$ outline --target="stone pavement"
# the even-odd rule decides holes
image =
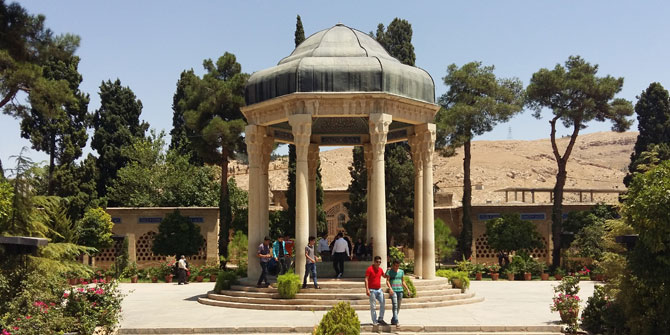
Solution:
[[[138,284],[122,283],[119,288],[129,294],[123,301],[123,317],[120,328],[199,328],[272,326],[296,327],[315,326],[326,312],[320,311],[311,312],[299,311],[270,311],[239,309],[209,306],[198,303],[196,299],[213,289],[214,283],[193,283],[182,286],[164,283],[152,284]],[[485,298],[484,302],[474,304],[426,309],[402,310],[399,317],[402,326],[533,326],[556,325],[560,319],[558,313],[552,313],[549,308],[553,294],[552,288],[558,281],[496,281],[472,281],[470,289],[475,291],[477,295]],[[581,290],[579,295],[582,299],[582,309],[587,299],[593,294],[594,282],[586,281],[580,283]],[[369,311],[357,311],[358,315],[363,325],[371,323]],[[385,321],[390,322],[391,311],[386,310]],[[361,290],[365,290],[362,283]]]

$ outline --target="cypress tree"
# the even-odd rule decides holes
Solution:
[[[173,150],[180,154],[189,157],[189,162],[195,165],[202,166],[204,162],[192,145],[189,137],[194,137],[195,133],[186,126],[184,118],[184,112],[193,106],[186,106],[187,99],[183,99],[186,95],[185,89],[197,79],[193,69],[182,72],[176,86],[176,91],[173,96],[173,102],[172,107],[173,111],[172,130],[170,131],[171,139],[169,150]]]
[[[650,150],[652,145],[663,144],[670,144],[670,97],[668,91],[659,83],[655,82],[650,84],[648,88],[641,93],[635,106],[635,111],[637,115],[639,133],[634,147],[634,151],[631,155],[631,161],[628,174],[624,177],[624,183],[627,187],[632,180],[632,176],[637,170],[642,153]]]

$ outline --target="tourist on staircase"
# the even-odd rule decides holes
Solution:
[[[283,275],[288,271],[288,267],[290,260],[287,259],[288,257],[284,240],[284,238],[281,234],[278,238],[278,240],[273,243],[272,251],[274,260],[278,262],[280,269],[278,275]]]
[[[310,235],[308,244],[305,248],[306,264],[305,271],[302,288],[307,288],[307,280],[311,272],[311,274],[314,284],[314,289],[320,289],[317,282],[316,262],[316,258],[314,252],[314,247],[316,238]]]
[[[389,288],[389,294],[392,300],[392,308],[393,316],[390,323],[397,326],[399,325],[398,316],[404,292],[406,288],[409,298],[412,294],[404,281],[404,271],[398,267],[400,267],[400,262],[398,259],[394,259],[392,263],[392,267],[386,271],[385,278],[387,279],[386,283]]]
[[[333,248],[332,252],[333,258],[333,265],[336,275],[337,280],[343,276],[344,268],[344,262],[346,258],[351,258],[349,246],[347,242],[343,237],[343,233],[341,231],[337,236]]]
[[[263,281],[265,283],[265,287],[269,286],[269,283],[267,279],[268,263],[272,257],[271,250],[272,250],[269,245],[270,243],[270,238],[266,236],[264,239],[263,243],[259,245],[257,255],[260,259],[261,273],[257,283],[257,287],[263,287],[262,285]]]
[[[380,267],[381,263],[381,256],[375,256],[373,264],[366,270],[365,281],[366,294],[369,297],[370,309],[373,326],[377,326],[378,324],[387,325],[387,323],[383,320],[385,309],[384,293],[381,288],[380,279],[384,274],[384,270]],[[376,300],[378,300],[380,305],[380,312],[379,317],[377,320],[376,309]]]

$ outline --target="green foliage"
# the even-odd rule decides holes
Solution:
[[[128,238],[124,237],[121,245],[121,249],[120,254],[116,257],[113,265],[115,270],[113,276],[118,279],[125,273],[126,269],[130,266],[129,261],[129,253],[128,249],[129,245]]]
[[[444,82],[449,88],[447,92],[439,98],[438,102],[442,107],[436,116],[437,133],[438,137],[436,145],[444,156],[450,156],[454,154],[457,147],[464,146],[464,157],[463,166],[464,170],[462,227],[459,239],[459,249],[467,259],[471,256],[472,245],[471,198],[472,190],[470,175],[471,149],[471,141],[473,137],[492,130],[498,123],[507,121],[514,115],[522,111],[523,105],[523,87],[521,81],[515,78],[496,78],[494,72],[494,66],[482,66],[482,62],[470,62],[459,68],[456,64],[451,64],[447,69],[447,75],[443,78]]]
[[[550,307],[552,311],[557,311],[560,313],[562,321],[567,324],[567,332],[576,332],[578,325],[579,302],[579,298],[577,295],[580,289],[579,286],[579,277],[569,275],[562,278],[561,283],[554,288],[555,294],[553,298],[553,302]]]
[[[149,125],[139,120],[142,109],[142,104],[129,87],[122,87],[121,82],[118,78],[115,82],[109,81],[101,83],[99,95],[101,100],[99,109],[95,111],[92,122],[94,133],[90,147],[98,152],[97,166],[100,174],[97,191],[100,196],[106,196],[107,188],[117,176],[118,170],[127,165],[129,159],[122,154],[122,148],[132,145],[134,139],[143,137]],[[115,206],[120,205],[110,200],[110,205]]]
[[[404,262],[405,256],[403,252],[398,248],[393,246],[392,245],[389,249],[389,263],[391,263],[395,260],[397,260],[401,262],[401,263]]]
[[[282,299],[293,299],[300,290],[301,286],[301,278],[296,274],[289,272],[284,274],[277,277],[277,285],[279,294]]]
[[[379,23],[375,34],[370,33],[386,50],[389,54],[397,59],[402,63],[407,65],[414,66],[416,58],[411,40],[413,34],[411,25],[407,20],[396,18],[389,25],[387,30],[383,24]]]
[[[360,334],[360,321],[355,310],[351,306],[348,302],[339,302],[330,310],[322,318],[314,333],[317,335],[337,335],[341,334],[354,335]]]
[[[238,264],[238,267],[242,266],[246,267],[248,250],[248,239],[246,235],[241,230],[237,230],[234,235],[233,238],[228,246],[228,260],[233,261]]]
[[[7,222],[12,216],[12,201],[14,197],[14,190],[12,186],[8,181],[4,180],[0,180],[0,232],[2,232],[1,226],[2,227],[6,226]]]
[[[140,138],[134,139],[132,144],[123,148],[121,152],[123,156],[129,158],[129,163],[124,167],[118,170],[117,176],[107,188],[107,196],[110,202],[129,207],[177,207],[200,206],[214,206],[218,200],[218,186],[214,179],[213,167],[192,165],[189,161],[189,157],[181,155],[176,151],[164,152],[164,133],[157,134],[152,130],[150,138]]]
[[[554,201],[552,211],[552,229],[553,243],[552,266],[560,266],[563,191],[567,177],[567,163],[577,138],[580,130],[586,128],[586,124],[594,120],[599,121],[609,120],[614,123],[612,129],[619,132],[627,130],[633,122],[627,118],[633,113],[632,104],[628,101],[620,98],[614,99],[615,94],[621,91],[623,84],[623,78],[615,78],[611,76],[597,77],[598,65],[592,65],[578,56],[570,56],[564,67],[558,64],[551,70],[544,68],[534,73],[526,90],[526,101],[528,106],[534,110],[534,117],[540,118],[543,109],[551,109],[553,114],[550,123],[551,128],[550,135],[553,153],[558,166],[556,182],[554,189]],[[561,155],[556,140],[556,123],[560,120],[565,127],[573,128],[569,143]]]
[[[387,240],[392,236],[395,244],[404,245],[413,245],[414,239],[413,233],[414,201],[414,165],[411,158],[409,145],[405,142],[400,142],[386,145],[385,160],[385,181],[386,203],[386,219],[389,224],[387,226]]]
[[[403,296],[405,297],[414,298],[417,296],[417,292],[416,288],[413,283],[413,282],[409,276],[404,276],[404,281],[409,291],[405,288],[403,288]],[[412,294],[407,294],[410,293]]]
[[[456,248],[458,242],[456,238],[452,236],[450,228],[445,224],[443,220],[436,218],[434,224],[434,231],[435,241],[436,255],[438,263],[439,264],[443,262],[452,255]]]
[[[537,231],[535,225],[531,222],[527,220],[522,220],[518,213],[503,214],[500,218],[493,219],[486,222],[486,231],[489,246],[494,250],[507,252],[521,250],[531,250],[535,248],[545,248],[541,240],[541,236]]]
[[[152,249],[153,253],[158,255],[173,256],[179,256],[183,255],[188,256],[198,254],[199,250],[203,243],[203,238],[200,232],[200,227],[194,224],[189,218],[180,214],[179,209],[166,215],[158,227],[158,233],[155,237]]]
[[[563,277],[560,283],[554,289],[554,293],[562,293],[568,295],[577,295],[580,289],[579,284],[580,279],[579,276],[568,275]]]
[[[296,27],[294,35],[296,35],[295,36],[294,40],[295,44],[296,49],[300,43],[301,44],[305,39],[305,35],[303,26],[300,15],[297,15],[296,22]]]
[[[230,203],[233,219],[231,228],[235,230],[248,231],[248,192],[238,187],[236,183],[235,178],[228,179],[228,184],[230,199]]]
[[[193,135],[190,139],[192,146],[205,163],[216,164],[221,168],[219,205],[219,254],[227,256],[228,235],[232,222],[228,184],[228,161],[235,158],[235,153],[244,153],[246,149],[244,142],[243,134],[246,123],[240,109],[245,104],[244,97],[244,88],[249,75],[241,72],[241,66],[233,54],[227,52],[214,63],[210,58],[203,61],[203,66],[207,73],[201,78],[191,74],[184,91],[185,95],[177,104],[183,112],[186,126]]]
[[[586,306],[582,313],[582,319],[581,328],[595,334],[604,334],[608,331],[606,316],[609,312],[609,308],[611,304],[612,297],[608,297],[602,285],[594,285],[594,295],[588,298]]]
[[[232,271],[219,271],[217,277],[216,283],[213,291],[218,293],[222,290],[229,290],[232,285],[236,285],[238,282],[238,277],[236,273]]]
[[[275,238],[287,232],[291,232],[290,228],[289,213],[286,209],[281,211],[271,211],[269,214],[269,230],[270,237]]]
[[[362,146],[355,146],[352,151],[353,161],[351,166],[349,166],[349,171],[351,178],[351,182],[348,187],[349,199],[344,205],[348,212],[349,221],[345,225],[347,233],[355,239],[366,239],[367,219],[367,202],[368,198],[367,181],[367,171],[364,158],[364,150]]]
[[[123,273],[123,277],[130,278],[138,275],[139,273],[137,266],[137,263],[133,261],[130,261],[126,268],[124,269]]]
[[[176,86],[176,91],[173,96],[173,102],[172,106],[173,112],[173,119],[172,123],[173,127],[170,133],[171,140],[169,150],[174,151],[180,156],[184,156],[189,157],[189,163],[199,166],[202,166],[204,162],[193,146],[189,137],[193,137],[195,134],[193,130],[185,126],[184,112],[188,109],[184,103],[180,104],[181,100],[186,98],[186,90],[197,78],[194,73],[193,69],[182,72]]]
[[[629,172],[624,179],[624,184],[628,187],[633,177],[634,173],[639,172],[640,166],[644,162],[643,153],[651,151],[654,145],[666,144],[670,143],[670,93],[659,83],[655,82],[650,84],[648,88],[641,93],[635,106],[635,112],[637,115],[639,133],[634,147],[634,151],[631,155],[631,162],[629,166]],[[664,159],[670,159],[669,157]]]
[[[4,234],[22,236],[45,237],[48,231],[48,227],[44,224],[34,218],[34,204],[33,202],[34,188],[32,184],[34,169],[34,165],[31,159],[24,156],[25,146],[19,155],[10,157],[16,159],[16,166],[14,170],[14,178],[11,185],[14,190],[12,200],[11,209],[11,215],[0,228],[0,233]]]
[[[577,234],[585,227],[598,223],[605,223],[606,220],[614,219],[619,217],[618,211],[615,206],[602,203],[595,204],[595,206],[588,210],[582,211],[575,211],[569,212],[563,223],[563,231]]]
[[[468,289],[470,285],[469,272],[467,271],[459,271],[448,269],[442,269],[436,271],[436,276],[447,278],[454,286],[460,288],[464,290]],[[455,280],[458,282],[454,283],[454,281]]]
[[[111,216],[101,208],[93,208],[86,211],[83,218],[79,221],[78,226],[79,230],[78,235],[78,242],[83,245],[95,248],[99,250],[110,247],[113,243],[112,236],[113,235],[112,230],[114,224],[112,223]]]
[[[605,241],[604,237],[606,232],[604,223],[599,222],[594,224],[584,227],[576,236],[571,246],[578,248],[578,256],[583,257],[590,258],[596,261],[600,261],[605,250]]]

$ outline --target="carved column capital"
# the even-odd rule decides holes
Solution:
[[[291,125],[294,138],[294,144],[296,147],[296,161],[307,160],[307,155],[309,147],[311,134],[312,118],[311,114],[296,114],[288,116],[290,126]]]
[[[369,117],[369,129],[371,146],[374,159],[383,159],[384,152],[387,141],[388,128],[392,121],[392,117],[390,114],[378,113],[372,113]]]
[[[265,127],[256,125],[249,125],[245,127],[245,140],[247,147],[247,151],[249,163],[249,168],[255,168],[260,166],[262,162],[262,148],[264,140],[265,134]]]
[[[432,157],[435,150],[436,132],[436,128],[435,124],[428,123],[416,126],[417,134],[420,134],[422,138],[422,151],[422,158],[424,162],[432,162]]]
[[[316,178],[317,167],[319,159],[319,148],[318,144],[309,144],[308,153],[308,158],[309,174],[308,179],[311,180],[315,180]]]

